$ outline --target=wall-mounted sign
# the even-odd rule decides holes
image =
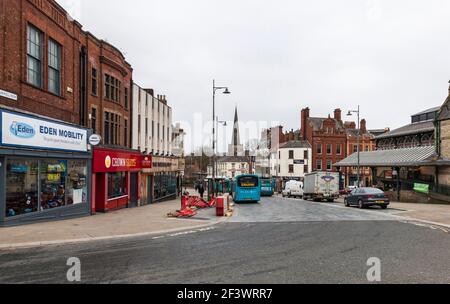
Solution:
[[[2,97],[10,99],[16,101],[18,100],[18,96],[16,94],[2,90],[0,90],[0,97]]]
[[[101,143],[102,137],[98,135],[94,134],[89,137],[89,144],[93,146],[97,146]]]
[[[294,164],[297,165],[304,165],[305,164],[305,160],[294,160]]]
[[[26,147],[77,152],[87,152],[87,130],[56,122],[49,120],[37,118],[31,116],[0,110],[1,131],[0,138],[0,142],[3,146],[20,147]]]
[[[152,161],[151,156],[144,156],[139,153],[137,153],[99,148],[100,149],[94,149],[93,156],[93,172],[123,172],[135,170],[139,170],[145,168],[152,168]]]

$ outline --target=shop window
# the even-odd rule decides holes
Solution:
[[[43,210],[58,208],[66,205],[66,188],[67,166],[67,161],[63,160],[42,160],[40,167],[40,178],[41,200],[40,209]]]
[[[127,174],[124,172],[119,172],[115,173],[108,173],[108,199],[112,199],[125,196],[127,195]]]
[[[87,202],[87,162],[83,160],[68,161],[68,168],[66,196],[66,205],[75,205],[85,203]]]
[[[163,174],[159,174],[155,175],[154,184],[154,199],[156,200],[160,200],[177,194],[177,182],[176,175],[173,173],[161,173]]]
[[[6,167],[6,217],[9,217],[36,212],[38,211],[38,161],[18,160],[8,160]]]

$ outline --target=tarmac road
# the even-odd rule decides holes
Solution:
[[[366,275],[369,268],[366,264],[369,258],[374,257],[381,259],[381,283],[450,283],[450,238],[447,230],[433,227],[402,222],[392,214],[397,210],[361,210],[334,205],[274,197],[263,199],[260,204],[237,205],[235,216],[229,221],[214,227],[167,235],[110,241],[9,251],[0,251],[0,283],[67,283],[66,274],[69,267],[65,265],[69,257],[78,257],[81,261],[82,283],[304,283],[368,283]]]

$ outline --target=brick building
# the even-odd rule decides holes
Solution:
[[[85,35],[79,23],[69,20],[64,9],[54,1],[46,0],[9,0],[0,2],[0,119],[1,123],[0,164],[5,169],[0,171],[0,225],[10,225],[85,215],[90,213],[93,178],[90,173],[92,165],[92,152],[88,144],[88,139],[91,134],[86,119],[87,110],[86,99],[82,98],[82,69],[80,57],[85,41]]]
[[[358,136],[359,134],[360,152],[367,152],[376,150],[376,146],[375,137],[373,133],[367,129],[367,124],[365,119],[362,119],[360,123],[360,132],[357,128],[355,122],[348,122],[344,124],[345,126],[347,136],[346,147],[346,157],[358,151]],[[357,184],[357,177],[358,171],[357,167],[351,167],[345,169],[345,185],[353,185]],[[360,167],[360,179],[364,185],[368,186],[371,184],[372,176],[371,171],[369,167]]]
[[[61,216],[73,216],[96,210],[105,211],[135,204],[140,200],[140,173],[144,166],[152,167],[151,157],[144,159],[140,152],[131,149],[132,120],[132,68],[120,51],[112,45],[83,30],[82,25],[70,18],[65,10],[55,0],[9,0],[0,2],[0,110],[2,117],[2,133],[16,136],[7,143],[3,140],[0,146],[0,162],[6,164],[7,171],[0,180],[21,180],[24,184],[18,188],[0,185],[0,213],[12,218],[49,218]],[[92,148],[88,144],[88,138],[92,133],[101,135],[100,145]],[[46,183],[34,181],[39,176],[47,176]],[[17,150],[28,157],[18,159]],[[39,137],[45,143],[36,148]],[[29,197],[30,203],[21,201],[23,197]],[[20,195],[19,190],[26,191],[28,195]],[[66,193],[57,199],[57,192]],[[47,192],[44,199],[38,193]],[[72,184],[81,189],[68,187]],[[6,125],[7,119],[11,120],[10,125]]]
[[[12,0],[1,2],[0,19],[2,23],[0,34],[0,89],[4,91],[0,96],[0,105],[4,108],[27,113],[31,113],[90,128],[103,137],[103,144],[107,146],[131,147],[131,98],[132,68],[118,49],[88,32],[83,31],[82,26],[77,22],[69,19],[66,11],[53,0]]]
[[[0,95],[0,105],[9,109],[42,115],[59,120],[75,124],[81,124],[80,103],[80,54],[85,38],[80,24],[68,21],[65,10],[54,1],[7,0],[1,2],[0,19],[2,21],[0,35],[0,89],[13,94],[15,98],[6,98]]]
[[[301,111],[301,134],[302,138],[310,143],[312,147],[312,165],[313,171],[335,171],[333,164],[345,158],[347,151],[346,147],[347,139],[347,134],[345,126],[342,120],[342,113],[340,109],[335,109],[333,119],[330,115],[326,118],[310,117],[310,108],[306,108]]]
[[[342,113],[341,109],[335,109],[333,118],[330,114],[327,118],[310,117],[310,108],[304,108],[301,113],[301,133],[302,137],[311,143],[313,151],[312,161],[313,167],[313,171],[337,171],[338,169],[334,165],[354,153],[358,152],[358,134],[360,137],[360,151],[364,152],[376,150],[375,134],[381,134],[385,130],[376,130],[372,131],[367,129],[367,122],[363,118],[360,123],[360,131],[358,130],[355,122],[344,122],[342,119]],[[342,168],[343,178],[341,186],[353,185],[357,183],[357,167]],[[372,178],[372,173],[369,167],[362,167],[360,170],[360,179],[363,184],[370,185]]]

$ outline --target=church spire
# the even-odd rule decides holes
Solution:
[[[236,105],[234,119],[233,132],[232,139],[231,143],[229,147],[229,151],[228,151],[230,156],[239,156],[243,151],[243,146],[241,145],[240,136],[239,126],[238,111],[237,107]]]

